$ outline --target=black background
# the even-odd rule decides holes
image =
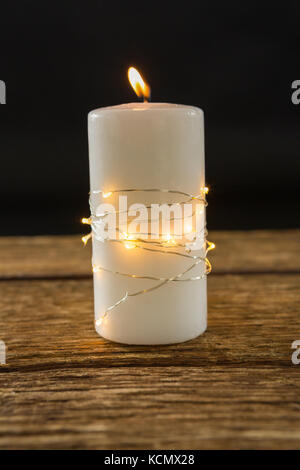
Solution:
[[[299,228],[299,135],[300,107],[291,103],[291,82],[300,78],[299,57],[300,6],[298,1],[263,2],[167,1],[130,2],[126,0],[56,1],[36,1],[1,2],[0,21],[1,56],[0,65],[0,79],[7,83],[7,104],[0,106],[0,150],[1,160],[0,187],[2,219],[0,234],[12,234],[81,233],[80,217],[88,214],[88,173],[87,114],[91,109],[136,100],[127,80],[127,68],[131,65],[138,67],[151,85],[153,100],[195,105],[204,109],[206,121],[206,180],[211,187],[208,212],[208,227],[214,229]]]

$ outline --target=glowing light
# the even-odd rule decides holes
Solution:
[[[125,248],[128,249],[132,249],[136,247],[136,244],[132,242],[128,241],[129,242],[125,241],[127,242],[123,243]],[[126,240],[135,240],[135,239],[134,235],[129,235],[128,233],[124,232],[122,234],[122,238]]]
[[[215,243],[207,241],[206,242],[208,246],[207,251],[207,252],[215,249],[216,247]]]
[[[127,242],[125,243],[124,244],[125,248],[128,249],[132,249],[136,247],[137,246],[133,243],[131,242]]]
[[[91,222],[90,218],[82,218],[81,221],[82,224],[86,224],[90,225],[91,223]]]
[[[124,233],[123,231],[122,236],[125,240],[135,240],[135,236],[133,235],[131,235],[125,232]]]
[[[176,241],[174,240],[170,234],[166,234],[162,237],[163,239],[162,244],[165,246],[174,246],[176,245]]]
[[[186,225],[185,229],[185,233],[191,233],[193,229],[192,225],[188,224],[189,225]]]
[[[101,272],[101,268],[97,267],[96,265],[94,268],[93,266],[93,271],[94,273]]]
[[[81,239],[84,244],[85,245],[86,245],[89,239],[90,239],[92,235],[90,232],[90,234],[83,236]]]
[[[211,273],[212,269],[212,266],[208,258],[205,258],[206,270],[206,275]]]
[[[144,97],[144,101],[146,101],[150,98],[151,90],[138,71],[138,70],[131,66],[128,70],[128,78],[131,85],[138,97]]]
[[[175,238],[169,233],[162,234],[159,240],[155,239],[153,243],[146,239],[141,238],[135,234],[129,234],[125,232],[121,232],[118,226],[119,237],[119,241],[128,250],[135,248],[152,252],[157,252],[189,258],[192,264],[183,271],[168,278],[164,278],[154,275],[125,273],[112,270],[105,267],[97,266],[93,265],[93,272],[109,272],[116,276],[124,276],[131,278],[149,279],[159,281],[156,285],[133,292],[125,292],[125,295],[106,309],[105,313],[94,322],[97,327],[108,322],[107,317],[110,312],[131,297],[144,294],[160,288],[168,282],[174,281],[178,282],[197,281],[202,279],[211,272],[211,264],[206,255],[210,251],[216,248],[215,244],[206,240],[204,235],[202,247],[206,247],[205,254],[190,254],[194,245],[199,252],[198,243],[177,243]],[[180,191],[164,189],[134,189],[120,190],[116,189],[108,193],[104,193],[100,190],[93,191],[93,193],[100,194],[105,198],[113,194],[121,192],[139,192],[143,191],[168,193],[184,195],[189,201],[194,200],[200,200],[203,206],[207,206],[203,194],[208,194],[209,187],[202,187],[200,195],[194,195]],[[205,272],[188,278],[182,277],[187,273],[204,261],[206,267]],[[194,239],[201,235],[203,238],[203,232],[197,232],[193,229],[192,224],[186,224],[185,229],[188,233],[192,231],[195,235]],[[82,223],[90,223],[95,231],[94,222],[94,214],[88,219],[82,218]],[[92,236],[92,233],[81,237],[85,245]],[[109,238],[101,241],[108,241],[116,242],[117,240]],[[173,247],[178,245],[171,250],[165,250],[164,247]],[[187,253],[182,253],[183,247]],[[203,207],[199,210],[204,213]],[[182,204],[182,202],[176,202],[176,204]],[[98,213],[95,217],[99,217]],[[199,212],[197,207],[196,212]],[[146,235],[152,235],[151,233]]]

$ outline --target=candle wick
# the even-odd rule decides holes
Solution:
[[[150,92],[148,97],[147,98],[144,94],[144,98],[143,96],[144,99],[144,102],[151,102],[151,94]]]

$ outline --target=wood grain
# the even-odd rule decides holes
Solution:
[[[0,279],[35,278],[60,278],[91,277],[91,246],[83,247],[80,236],[71,236],[7,237],[0,238]],[[216,243],[217,249],[209,254],[212,261],[214,273],[226,273],[273,272],[300,272],[300,230],[287,230],[283,231],[215,232],[209,232],[209,239]]]
[[[209,238],[216,242],[217,249],[209,254],[213,264],[214,273],[222,273],[279,272],[300,272],[300,230],[274,230],[270,231],[258,230],[252,231],[239,231],[227,232],[221,231],[209,233]]]
[[[0,237],[0,279],[47,278],[58,278],[91,277],[91,246],[90,242],[85,248],[81,240],[81,236],[47,236],[25,237]]]
[[[1,318],[0,324],[1,338],[7,343],[8,353],[6,371],[23,370],[46,370],[61,366],[74,368],[82,365],[86,367],[149,366],[181,365],[186,366],[204,366],[208,364],[247,366],[259,365],[286,366],[291,369],[291,343],[300,333],[300,275],[261,275],[257,276],[251,275],[239,275],[211,276],[208,283],[209,306],[209,323],[207,332],[196,339],[182,344],[154,347],[128,346],[110,342],[99,337],[94,331],[93,318],[93,296],[91,280],[26,281],[4,281],[0,282]]]
[[[2,379],[0,398],[1,407],[0,426],[0,445],[2,449],[122,449],[228,449],[299,448],[300,436],[300,399],[299,395],[300,369],[281,368],[257,367],[205,366],[203,367],[177,367],[101,368],[97,367],[73,369],[63,368],[59,370],[11,373]]]
[[[208,283],[209,305],[209,324],[207,332],[195,340],[177,345],[155,347],[127,346],[109,342],[99,337],[93,329],[93,295],[90,274],[89,248],[83,249],[77,237],[47,237],[0,239],[0,338],[7,344],[7,364],[0,367],[0,449],[267,449],[300,449],[300,367],[291,363],[291,343],[300,337],[300,280],[299,231],[271,232],[211,233],[218,249],[214,255],[214,274],[210,275]]]

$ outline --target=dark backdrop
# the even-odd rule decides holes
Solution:
[[[32,234],[81,232],[80,218],[88,213],[88,176],[87,113],[94,108],[136,100],[127,80],[127,67],[136,65],[151,84],[153,100],[195,105],[204,109],[206,120],[206,180],[212,189],[209,197],[208,228],[238,229],[299,227],[299,200],[297,192],[299,177],[299,133],[300,107],[291,103],[291,82],[300,78],[299,55],[300,6],[297,1],[267,3],[252,1],[239,2],[187,1],[150,1],[136,2],[124,0],[54,1],[25,1],[1,3],[0,22],[1,56],[0,77],[7,85],[7,104],[0,106],[0,140],[1,168],[0,181],[2,220],[0,234]]]

